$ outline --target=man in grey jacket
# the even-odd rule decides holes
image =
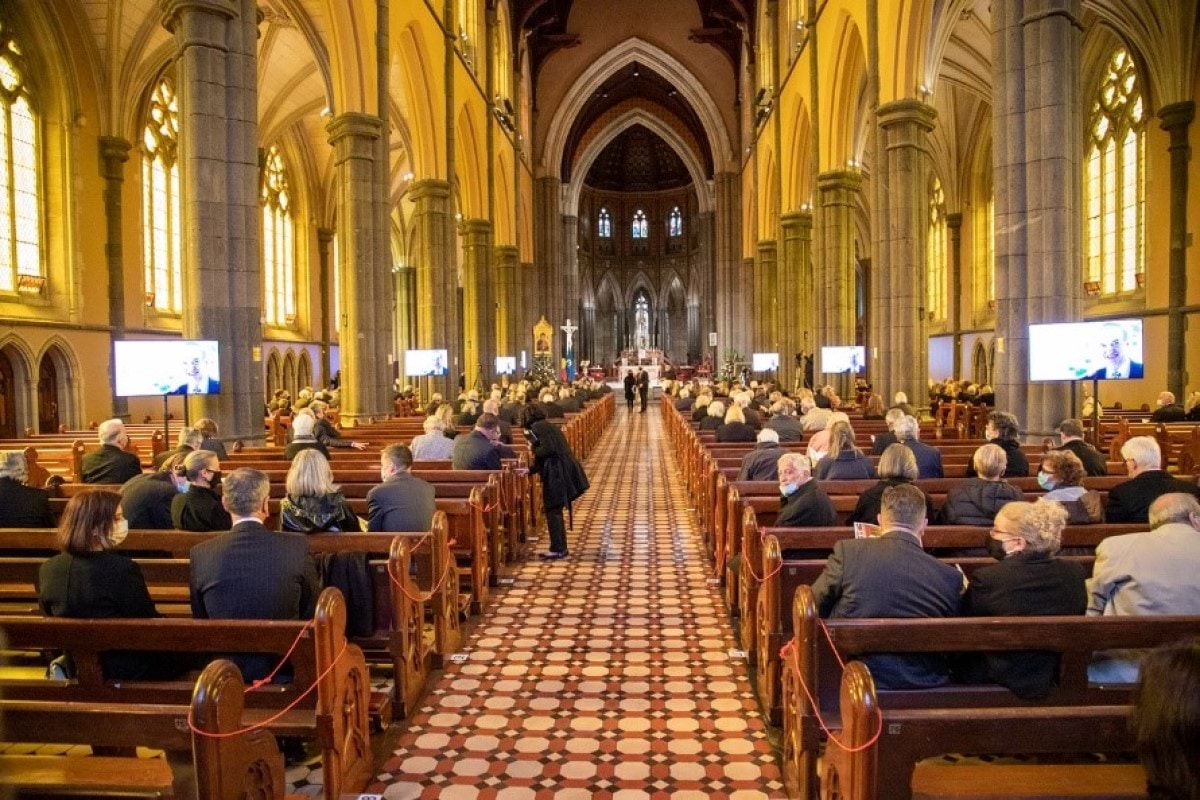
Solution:
[[[381,484],[371,489],[367,496],[368,532],[409,532],[430,530],[434,513],[436,509],[434,486],[408,472],[413,460],[411,451],[407,445],[389,445],[381,454]]]

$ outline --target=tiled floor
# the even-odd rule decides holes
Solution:
[[[748,682],[746,664],[729,653],[735,644],[705,563],[675,462],[664,439],[658,409],[643,414],[620,412],[586,466],[593,488],[576,507],[574,531],[568,536],[572,557],[558,563],[528,562],[497,600],[464,649],[467,661],[451,665],[428,696],[371,790],[386,797],[501,800],[784,797],[778,769]]]

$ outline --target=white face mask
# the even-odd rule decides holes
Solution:
[[[108,547],[117,547],[127,538],[129,531],[129,524],[127,520],[121,519],[116,522],[108,538]]]

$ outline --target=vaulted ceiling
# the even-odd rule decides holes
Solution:
[[[641,125],[634,125],[623,132],[607,145],[592,165],[585,180],[587,186],[610,191],[643,192],[681,188],[690,184],[692,180],[687,168],[671,146],[656,134]]]

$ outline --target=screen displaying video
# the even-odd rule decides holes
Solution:
[[[1123,319],[1104,321],[1029,325],[1029,377],[1030,381],[1118,380],[1141,379],[1144,372],[1142,319]]]
[[[856,374],[862,372],[865,366],[865,346],[823,346],[821,350],[821,372],[829,374],[842,373],[849,373]]]
[[[754,353],[752,356],[752,370],[756,372],[762,372],[779,370],[779,353]]]
[[[500,356],[495,358],[495,368],[496,374],[503,375],[511,375],[516,373],[516,357],[510,357]]]
[[[219,394],[221,381],[218,342],[213,340],[119,340],[114,342],[114,368],[116,396],[129,397],[175,394],[202,395]]]
[[[448,351],[444,349],[436,350],[406,350],[405,367],[406,377],[446,376],[447,372]]]

